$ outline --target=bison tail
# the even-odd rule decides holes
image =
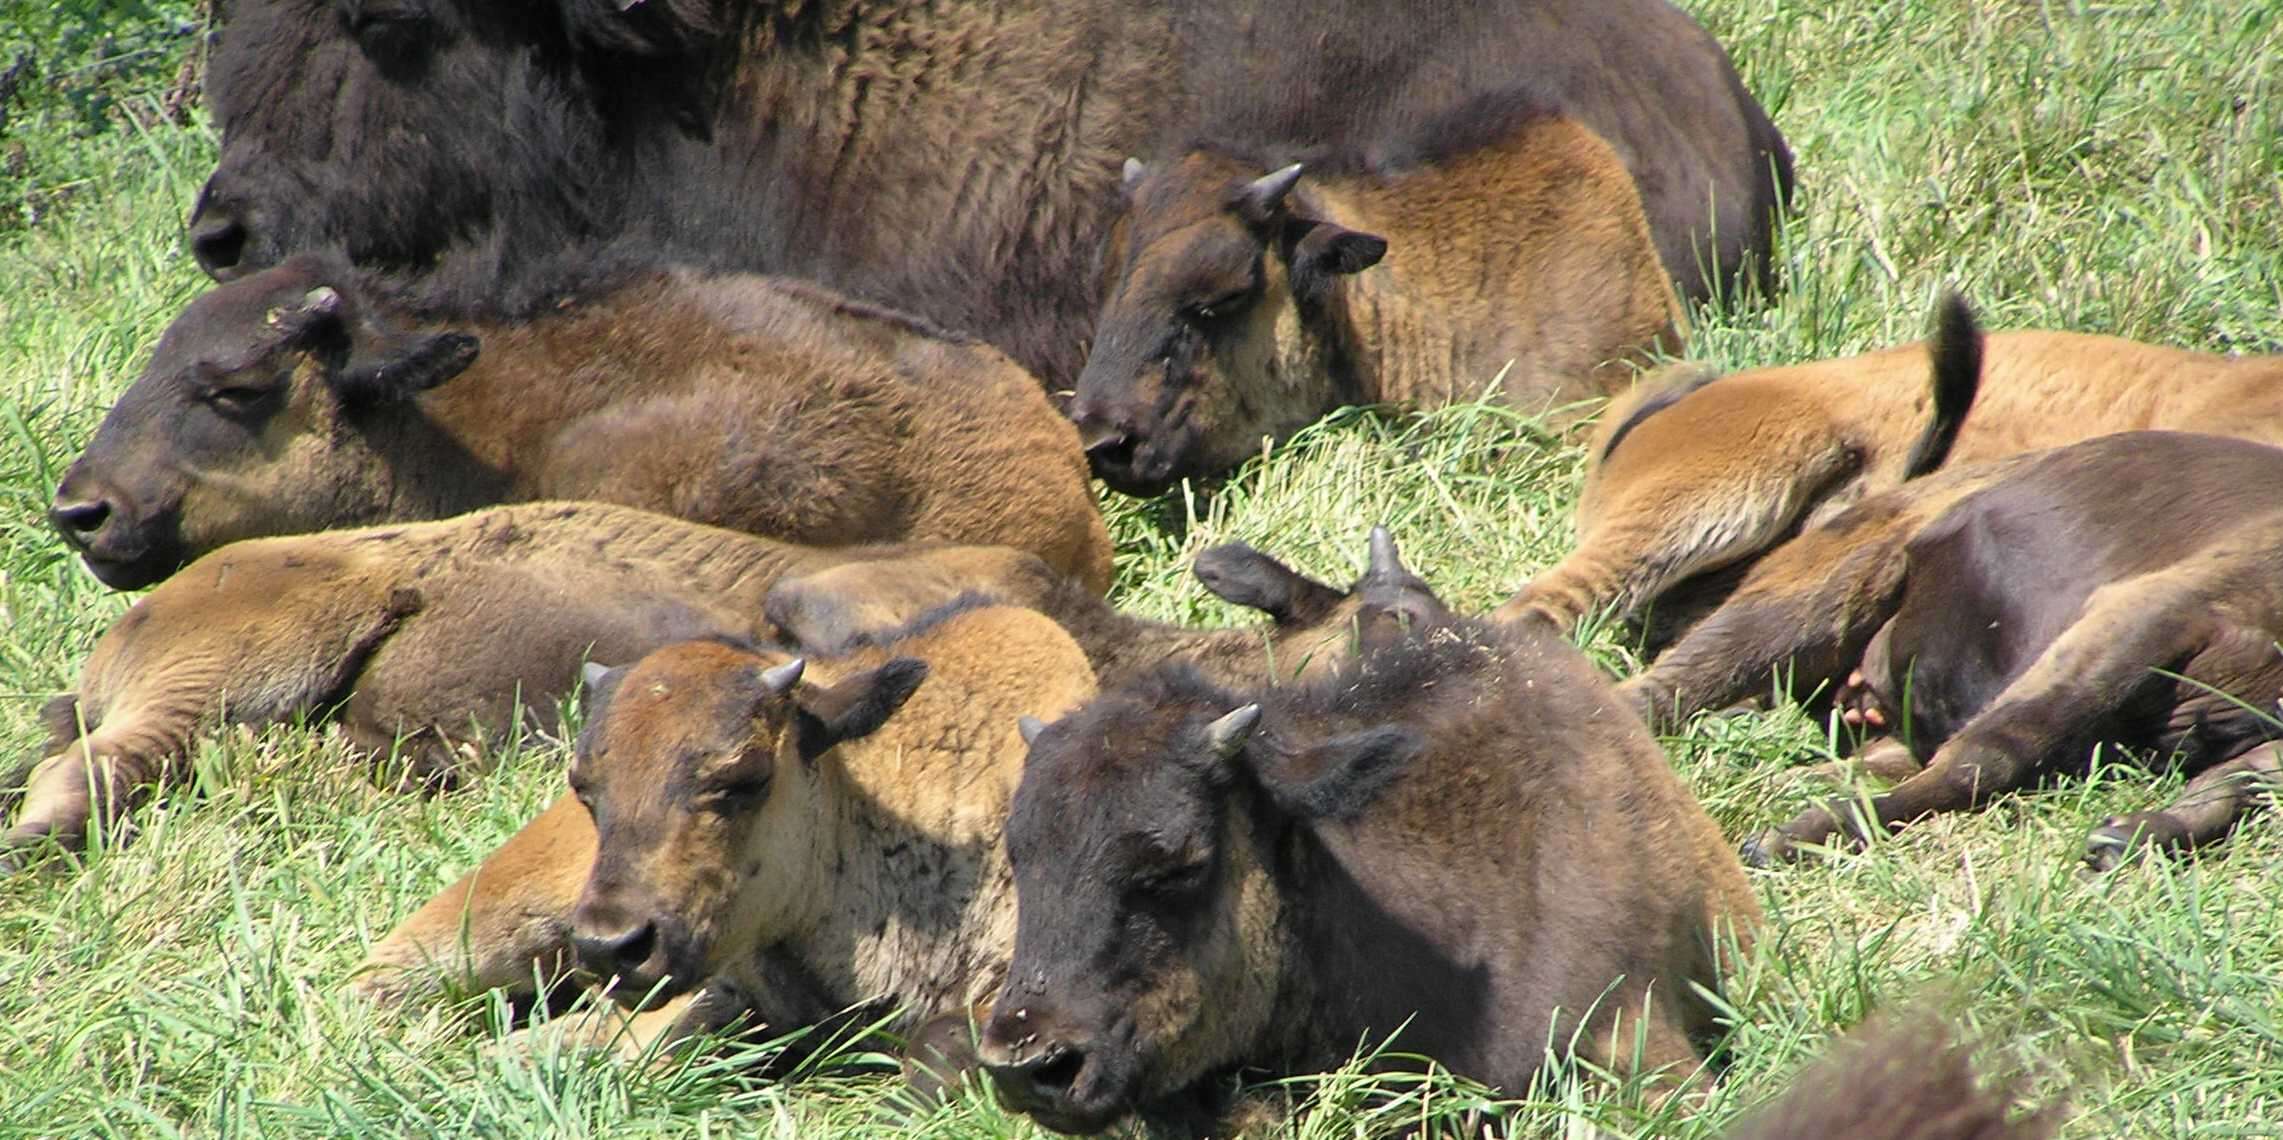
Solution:
[[[1775,1099],[1723,1134],[1727,1140],[1818,1140],[1830,1136],[1861,1140],[2044,1140],[2058,1127],[2063,1112],[2059,1103],[2017,1112],[2018,1082],[1984,1083],[1973,1064],[1972,1049],[1947,1020],[1925,1010],[1878,1020],[1796,1076]]]
[[[1936,329],[1929,345],[1932,370],[1932,417],[1908,454],[1903,473],[1905,481],[1939,468],[1946,459],[1973,404],[1982,375],[1985,337],[1968,302],[1958,292],[1947,291],[1937,306]]]

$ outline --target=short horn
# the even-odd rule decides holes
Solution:
[[[316,326],[317,322],[338,316],[342,301],[340,294],[331,286],[319,285],[309,290],[298,302],[270,310],[267,315],[268,325],[296,336]]]
[[[1136,157],[1129,157],[1124,160],[1121,173],[1122,189],[1130,195],[1148,175],[1147,166]]]
[[[1249,214],[1256,218],[1265,218],[1273,214],[1281,205],[1301,176],[1303,164],[1293,163],[1261,177],[1246,185],[1241,194],[1241,199]]]
[[[611,667],[595,662],[590,661],[582,664],[581,677],[583,684],[590,692],[599,687],[611,671]]]
[[[1368,574],[1377,577],[1405,575],[1407,571],[1401,561],[1399,551],[1390,531],[1383,525],[1376,525],[1370,531],[1368,543]]]
[[[805,667],[805,659],[797,657],[785,664],[764,670],[761,675],[762,682],[768,693],[774,696],[780,696],[788,692],[801,680]]]
[[[1022,739],[1026,745],[1035,744],[1038,737],[1046,728],[1046,724],[1038,718],[1024,714],[1018,720],[1018,729]]]
[[[1257,703],[1248,703],[1215,720],[1206,729],[1207,745],[1215,755],[1222,758],[1233,756],[1246,743],[1257,724],[1262,710]]]

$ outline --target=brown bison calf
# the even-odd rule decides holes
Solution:
[[[1978,463],[2125,430],[2176,429],[2283,442],[2283,357],[2234,358],[2143,344],[2114,337],[2047,331],[2000,332],[1984,339],[1964,301],[1949,297],[1941,307],[1933,340],[1853,357],[1714,377],[1680,371],[1641,387],[1603,413],[1578,511],[1579,546],[1500,609],[1502,619],[1540,613],[1563,628],[1604,605],[1630,616],[1687,577],[1749,559],[1856,500],[1941,465]]]
[[[1735,857],[1640,726],[1581,655],[1549,633],[1449,617],[1416,587],[1384,609],[1367,597],[1361,658],[1320,680],[1240,694],[1176,666],[1157,671],[1036,732],[1006,832],[1019,900],[1014,956],[979,1047],[1003,1100],[1058,1131],[1097,1131],[1124,1115],[1183,1117],[1213,1077],[1239,1067],[1293,1073],[1338,1066],[1361,1044],[1382,1042],[1507,1090],[1522,1090],[1556,1043],[1610,1066],[1693,1070],[1713,1014],[1698,989],[1717,986],[1722,935],[1748,937],[1760,911]]]
[[[138,589],[231,540],[447,516],[489,504],[538,499],[611,501],[797,543],[831,545],[916,539],[1022,547],[1098,590],[1108,587],[1110,550],[1074,437],[1029,376],[993,349],[801,282],[685,271],[602,272],[603,283],[525,320],[429,325],[382,299],[377,283],[310,255],[215,288],[193,302],[165,333],[142,377],[121,397],[58,489],[51,520],[104,583]]]
[[[75,691],[46,710],[51,736],[13,828],[0,837],[0,852],[18,853],[45,840],[75,850],[93,820],[113,825],[148,788],[178,775],[196,734],[221,722],[253,725],[335,716],[356,744],[403,761],[418,778],[448,781],[486,737],[512,725],[519,711],[544,725],[588,658],[628,660],[662,643],[696,636],[765,636],[761,615],[767,592],[779,577],[863,557],[912,553],[902,546],[822,552],[612,505],[541,503],[501,507],[444,521],[238,542],[198,560],[137,603],[96,643]],[[991,554],[949,547],[942,553],[987,585]]]
[[[1764,558],[1730,599],[1625,690],[1660,718],[1722,702],[1787,666],[1802,686],[1842,682],[1851,718],[1894,732],[1865,755],[1875,770],[1907,777],[1863,811],[1851,800],[1813,809],[1748,845],[1755,859],[1787,858],[1796,845],[1891,828],[1932,813],[1969,809],[2057,770],[2082,764],[2095,744],[2124,745],[2198,773],[2173,807],[2107,821],[2089,838],[2087,860],[2107,868],[2134,842],[2184,850],[2220,838],[2279,778],[2277,705],[2283,681],[2283,514],[2271,490],[2283,484],[2283,449],[2218,436],[2128,432],[1940,477],[1872,498]]]
[[[1025,752],[1016,726],[1025,716],[1056,716],[1093,694],[1092,674],[1074,642],[1043,615],[1007,607],[957,607],[845,654],[807,658],[705,642],[668,646],[600,678],[570,774],[572,791],[473,871],[401,924],[373,951],[358,985],[370,996],[396,1000],[449,977],[481,986],[530,986],[534,962],[560,969],[563,950],[626,1006],[666,1005],[634,1019],[618,1043],[633,1050],[742,1015],[775,1032],[815,1023],[854,1005],[903,1009],[906,1025],[936,1013],[967,1010],[1000,983],[1014,928],[1013,888],[998,836]]]
[[[1495,387],[1513,404],[1536,409],[1607,395],[1633,374],[1628,362],[1646,350],[1680,351],[1682,316],[1625,165],[1598,136],[1570,118],[1538,109],[1469,108],[1505,131],[1491,140],[1466,116],[1426,135],[1446,148],[1395,160],[1371,171],[1325,170],[1303,178],[1300,163],[1265,173],[1266,164],[1205,148],[1155,170],[1128,163],[1129,214],[1112,239],[1117,266],[1071,409],[1097,473],[1121,492],[1151,494],[1185,477],[1217,475],[1342,405],[1381,403],[1434,405],[1472,398]]]

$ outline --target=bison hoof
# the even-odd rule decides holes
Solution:
[[[2132,815],[2110,817],[2090,832],[2085,842],[2084,861],[2095,872],[2110,872],[2138,853],[2169,848],[2178,844],[2181,838],[2177,824],[2160,813],[2141,813]]]
[[[1796,860],[1797,852],[1791,839],[1778,830],[1768,830],[1746,839],[1740,846],[1739,855],[1747,865],[1755,868],[1766,869],[1788,864]]]

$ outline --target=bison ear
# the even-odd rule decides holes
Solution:
[[[1241,542],[1216,546],[1199,553],[1192,565],[1193,573],[1210,592],[1229,602],[1267,613],[1280,627],[1307,626],[1322,620],[1347,596],[1342,591],[1295,572],[1277,560]]]
[[[1357,273],[1379,263],[1386,253],[1387,243],[1384,238],[1326,222],[1313,221],[1305,223],[1306,230],[1293,245],[1288,261],[1295,277],[1319,277]]]
[[[800,712],[800,746],[803,757],[811,759],[841,742],[863,737],[879,729],[911,696],[928,674],[928,664],[916,658],[899,657],[867,672],[845,679],[831,688],[803,690],[795,696]]]
[[[1262,756],[1253,763],[1254,778],[1278,806],[1295,817],[1306,819],[1347,819],[1361,812],[1400,771],[1423,751],[1426,743],[1413,729],[1397,726],[1382,726],[1333,738],[1297,752]]]
[[[348,356],[333,383],[344,400],[353,403],[381,403],[404,400],[441,384],[464,372],[477,358],[481,344],[476,336],[458,332],[404,334],[386,330],[370,322],[362,322],[351,339]]]

